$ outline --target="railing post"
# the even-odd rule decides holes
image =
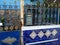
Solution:
[[[21,21],[23,26],[24,24],[24,0],[20,0],[21,2],[20,7],[21,5],[21,13],[20,11],[21,15]]]

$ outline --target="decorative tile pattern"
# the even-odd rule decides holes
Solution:
[[[41,30],[38,34],[38,35],[41,39],[44,35],[44,34]]]
[[[51,29],[49,28],[49,29],[36,29],[36,30],[28,30],[23,32],[24,35],[23,35],[24,37],[23,36],[24,44],[31,45],[32,44],[32,45],[43,45],[42,43],[40,43],[41,41],[45,43],[45,41],[49,42],[50,44],[46,43],[47,45],[54,45],[53,43],[50,43],[50,42],[55,42],[55,45],[60,45],[56,43],[60,43],[57,41],[57,38],[58,40],[60,39],[59,37],[60,37],[59,31],[60,32],[60,28],[51,28]],[[26,38],[25,36],[27,36]],[[29,32],[27,33],[27,32]],[[35,43],[35,42],[37,42]],[[28,44],[28,43],[30,43]],[[25,33],[26,32],[26,33]],[[30,36],[30,37],[29,36]],[[27,39],[27,40],[26,40]],[[51,40],[51,41],[50,40]],[[55,41],[56,40],[56,41]],[[49,41],[50,41],[50,42]],[[39,43],[38,43],[39,42]],[[34,43],[35,43],[35,44]],[[37,43],[37,44],[36,44]],[[45,44],[44,45],[45,45]]]
[[[17,31],[4,31],[0,32],[0,44],[3,45],[20,45],[20,30],[15,30]]]
[[[48,29],[45,34],[48,38],[51,34],[51,33]]]
[[[16,38],[12,37],[8,37],[3,40],[1,41],[4,43],[11,44],[17,40]]]
[[[33,40],[37,35],[34,31],[30,34],[30,36]]]
[[[54,29],[52,32],[52,35],[55,36],[57,34],[57,30]]]

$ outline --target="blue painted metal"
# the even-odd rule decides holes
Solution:
[[[43,43],[29,44],[32,45],[60,45],[60,28],[50,28],[46,29],[41,29],[31,30],[27,30],[23,31],[23,39],[24,45],[28,44],[26,43],[31,43],[43,41],[55,39],[59,39],[58,40],[49,42]],[[45,34],[41,39],[38,35],[33,39],[29,36],[33,31],[37,34],[41,31],[44,33],[46,33],[46,32],[48,29],[51,33],[54,29],[58,32],[57,33],[54,37],[52,34],[47,38],[47,36]],[[34,34],[33,33],[33,35],[34,35]]]
[[[20,43],[20,31],[18,30],[16,31],[6,31],[0,32],[0,45],[8,45],[10,44],[3,43],[2,40],[4,40],[4,39],[9,37],[14,38],[12,37],[16,38],[16,41],[9,45],[19,45]]]

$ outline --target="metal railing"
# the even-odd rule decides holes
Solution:
[[[3,30],[19,30],[20,28],[20,12],[19,14],[20,10],[20,9],[18,5],[0,5],[0,13],[1,11],[0,15],[1,17],[0,18],[0,22],[3,23],[3,27],[2,25]],[[1,13],[2,13],[2,14],[1,15]]]

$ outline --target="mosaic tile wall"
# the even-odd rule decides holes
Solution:
[[[38,29],[32,30],[34,29],[30,30],[27,30],[23,31],[23,41],[24,45],[60,45],[59,41],[60,43],[60,33],[59,35],[60,31],[60,28],[47,28],[45,29]],[[27,32],[28,32],[28,33],[27,34]]]

